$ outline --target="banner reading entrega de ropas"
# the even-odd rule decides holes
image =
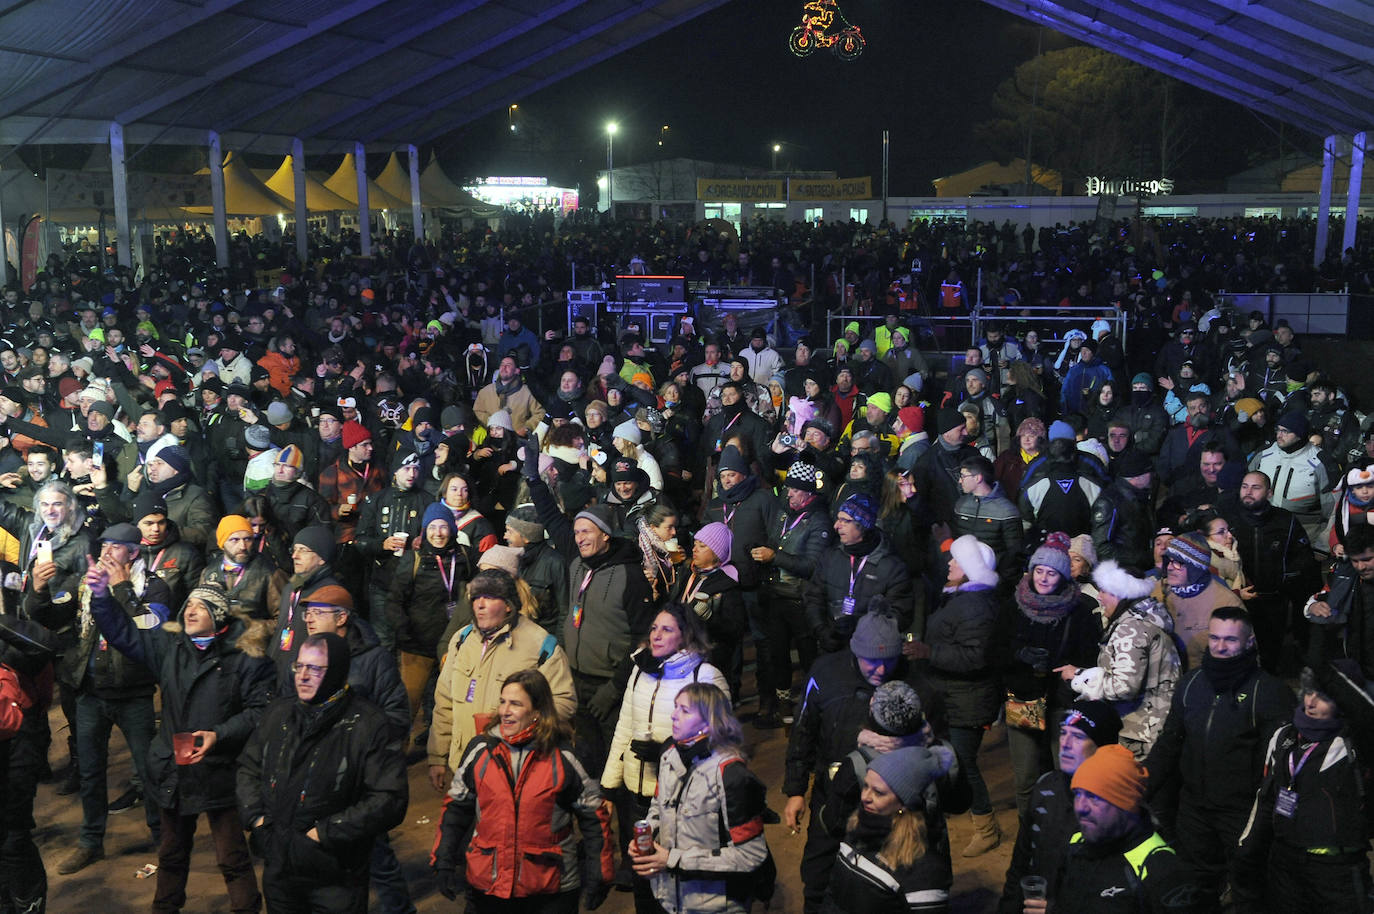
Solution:
[[[871,177],[843,179],[788,179],[786,188],[784,181],[767,179],[697,179],[697,199],[707,201],[752,202],[783,202],[787,200],[809,201],[818,200],[848,200],[871,199]]]

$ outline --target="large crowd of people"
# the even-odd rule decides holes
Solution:
[[[1285,322],[1231,309],[1217,292],[1371,288],[1367,248],[1310,268],[1310,222],[1195,220],[1031,230],[1008,225],[643,225],[535,215],[425,243],[381,232],[372,258],[358,257],[356,237],[313,237],[308,264],[285,242],[237,236],[222,270],[205,236],[164,237],[146,270],[109,269],[88,245],[52,255],[31,285],[5,287],[0,359],[0,912],[52,910],[47,870],[70,876],[102,860],[110,811],[140,807],[159,860],[145,903],[156,913],[183,909],[199,817],[206,817],[231,911],[312,912],[414,912],[413,894],[388,835],[413,804],[442,802],[430,861],[436,890],[478,912],[593,910],[620,887],[640,914],[746,911],[784,882],[815,912],[948,911],[957,865],[1014,843],[999,912],[1289,912],[1314,901],[1333,912],[1368,912],[1374,657],[1374,424]],[[775,290],[781,316],[682,310],[660,343],[605,313],[565,310],[571,276],[597,287],[638,262],[638,269]],[[44,862],[32,837],[41,786],[80,800],[81,826],[65,855]],[[1016,812],[999,818],[978,752],[991,726],[1005,727]],[[965,315],[979,301],[1000,306],[963,351],[936,353],[931,314]],[[782,782],[764,784],[747,758],[748,730],[787,730]],[[773,860],[764,822],[807,833],[799,871]],[[109,782],[113,727],[133,753],[132,783]],[[949,818],[968,815],[968,842],[950,840]],[[430,799],[408,795],[413,766],[432,790]],[[1058,322],[1032,318],[1029,304],[1059,307]]]

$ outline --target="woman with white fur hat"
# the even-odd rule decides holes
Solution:
[[[979,856],[1000,844],[1000,831],[994,815],[988,790],[978,768],[977,755],[986,727],[995,721],[1002,705],[990,645],[997,617],[996,590],[998,582],[996,556],[992,549],[969,534],[955,539],[950,545],[947,581],[938,607],[927,623],[924,641],[907,642],[903,652],[906,656],[928,660],[932,683],[945,700],[949,721],[949,737],[972,792],[970,811],[976,831],[961,855],[967,857]]]
[[[1106,560],[1093,573],[1107,625],[1099,646],[1097,665],[1086,669],[1068,663],[1055,669],[1081,698],[1112,701],[1123,719],[1119,741],[1143,762],[1162,730],[1182,668],[1170,614],[1152,594],[1156,582],[1130,574],[1114,560]]]

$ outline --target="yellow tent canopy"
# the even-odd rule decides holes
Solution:
[[[229,216],[269,216],[293,212],[293,204],[264,185],[241,160],[230,152],[224,160],[225,213]],[[186,207],[187,212],[202,215],[213,215],[213,206]],[[208,173],[208,167],[197,173]]]
[[[468,206],[474,203],[481,204],[460,186],[453,182],[443,171],[435,157],[421,172],[421,195],[427,205],[448,208]]]
[[[396,198],[405,202],[408,207],[411,203],[411,193],[410,178],[407,167],[402,164],[398,154],[393,151],[386,166],[380,175],[376,178],[375,183],[386,192]],[[421,200],[423,205],[435,205],[425,199],[422,191]]]
[[[330,190],[308,174],[305,177],[306,205],[309,212],[328,212],[356,210],[356,201],[351,202]],[[290,202],[294,213],[295,191],[293,156],[287,154],[278,168],[271,176],[265,179],[266,186]]]
[[[356,159],[352,153],[348,153],[334,174],[324,182],[324,186],[338,196],[350,202],[352,209],[356,209],[358,204]],[[382,189],[376,182],[369,179],[367,183],[368,189],[368,205],[370,210],[408,210],[410,206],[408,194],[404,199],[398,198]]]

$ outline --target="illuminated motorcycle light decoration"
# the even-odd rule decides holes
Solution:
[[[792,30],[788,40],[789,49],[798,57],[806,57],[818,50],[829,49],[842,60],[853,60],[863,52],[866,42],[859,27],[852,25],[844,16],[835,0],[810,0],[804,6],[801,23]]]

